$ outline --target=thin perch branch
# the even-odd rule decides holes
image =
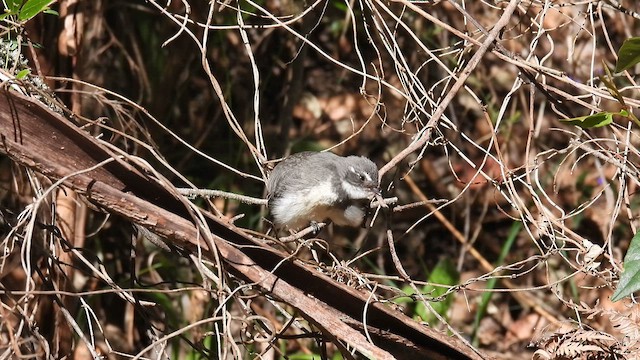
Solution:
[[[209,198],[216,197],[220,197],[238,201],[243,203],[256,205],[267,206],[268,204],[268,199],[257,198],[224,191],[219,190],[205,189],[177,188],[178,193],[192,199],[198,197]],[[370,207],[373,208],[380,206],[386,207],[393,204],[397,203],[398,199],[397,197],[390,197],[392,198],[378,199],[371,203]]]
[[[178,193],[187,197],[191,199],[198,197],[208,198],[217,197],[221,197],[229,199],[238,201],[243,203],[257,205],[268,205],[268,199],[257,198],[219,190],[205,189],[177,188]]]

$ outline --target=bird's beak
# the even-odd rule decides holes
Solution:
[[[371,182],[369,182],[364,184],[365,186],[372,194],[376,196],[376,197],[381,195],[381,191],[377,183]]]
[[[380,198],[381,196],[381,190],[377,185],[372,184],[369,188],[369,190],[373,196],[373,198]]]

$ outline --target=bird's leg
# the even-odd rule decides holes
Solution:
[[[327,224],[320,222],[314,222],[315,226],[311,225],[306,228],[299,231],[294,231],[289,228],[291,235],[285,237],[281,237],[278,239],[282,242],[287,242],[296,241],[311,233],[315,235]]]

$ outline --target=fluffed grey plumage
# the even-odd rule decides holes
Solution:
[[[314,222],[322,222],[329,219],[337,225],[358,226],[363,222],[369,202],[378,192],[378,168],[370,159],[359,156],[342,157],[329,152],[302,152],[291,155],[276,165],[268,178],[267,185],[268,207],[277,228],[296,231]]]

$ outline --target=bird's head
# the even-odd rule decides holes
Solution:
[[[351,199],[371,199],[380,194],[379,185],[378,168],[372,161],[364,157],[356,156],[345,157],[343,162],[340,166],[341,183],[345,191]]]

